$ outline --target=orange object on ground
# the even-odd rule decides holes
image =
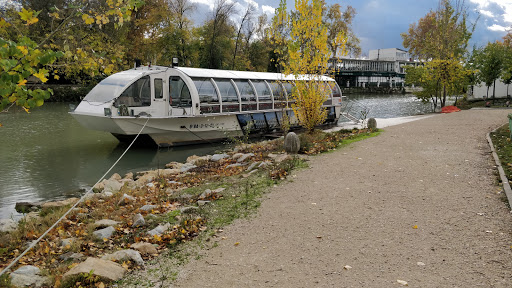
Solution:
[[[441,113],[447,113],[458,112],[462,110],[460,109],[455,106],[444,106],[446,107],[442,107],[442,109]]]

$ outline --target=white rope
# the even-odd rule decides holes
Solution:
[[[30,246],[21,254],[15,259],[5,268],[0,272],[0,277],[11,268],[15,264],[29,251],[38,243],[61,221],[80,203],[81,203],[86,196],[91,193],[93,189],[99,182],[103,180],[106,176],[117,164],[128,151],[137,139],[138,137],[146,126],[150,118],[148,117],[145,123],[139,132],[130,144],[123,153],[104,175],[77,201],[74,205],[47,230],[36,240],[32,242]]]

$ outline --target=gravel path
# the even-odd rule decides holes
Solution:
[[[279,186],[266,196],[256,217],[249,220],[240,220],[225,229],[218,247],[200,252],[204,256],[185,265],[179,275],[175,287],[400,287],[398,280],[406,281],[410,287],[512,287],[512,217],[496,182],[490,150],[485,139],[485,134],[505,123],[510,110],[471,110],[441,115],[386,128],[380,136],[359,142],[334,152],[311,158],[310,168],[297,172],[292,181]]]

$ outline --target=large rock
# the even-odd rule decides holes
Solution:
[[[144,218],[141,214],[137,214],[132,217],[133,222],[132,227],[137,227],[144,226],[146,224]]]
[[[111,226],[110,226],[103,229],[98,230],[93,232],[93,236],[97,239],[99,240],[108,239],[112,236],[115,231],[115,229]]]
[[[94,258],[89,257],[85,261],[74,267],[63,275],[63,280],[65,281],[70,277],[84,273],[88,274],[92,272],[93,275],[101,277],[111,281],[116,281],[121,279],[125,274],[128,271],[120,265],[116,263],[111,261]]]
[[[260,164],[260,162],[253,162],[246,170],[247,172],[248,170],[248,172],[253,170],[254,168]]]
[[[19,213],[27,213],[40,209],[42,205],[42,202],[17,202],[15,205],[15,210]]]
[[[274,158],[275,163],[280,163],[284,161],[290,160],[293,158],[290,155],[286,154],[279,154],[278,156]]]
[[[0,232],[10,232],[16,230],[17,226],[17,224],[14,220],[10,219],[0,219]]]
[[[187,172],[192,169],[198,167],[195,165],[190,163],[186,163],[181,167],[180,172],[184,173]]]
[[[171,162],[167,164],[166,163],[166,168],[177,169],[181,169],[181,166],[183,166],[183,163],[176,162],[172,161],[174,162]]]
[[[216,162],[220,161],[221,160],[229,157],[229,155],[227,154],[214,154],[210,159],[211,161]]]
[[[369,120],[368,118],[367,127],[372,130],[377,129],[377,122],[375,118],[370,118]]]
[[[111,254],[104,255],[101,259],[105,260],[116,261],[131,261],[137,265],[142,266],[144,265],[144,262],[139,252],[135,250],[129,249],[125,249],[127,250],[123,250],[117,251]]]
[[[94,228],[103,228],[111,226],[114,226],[120,223],[120,222],[108,219],[102,219],[97,221],[93,224]]]
[[[76,203],[76,202],[80,200],[79,198],[69,198],[69,199],[58,201],[49,202],[43,203],[41,207],[44,208],[57,208],[72,205]]]
[[[134,202],[136,199],[135,197],[125,194],[121,197],[121,198],[118,203],[119,206],[123,206]]]
[[[246,153],[248,154],[243,154],[241,157],[236,160],[236,162],[241,163],[246,162],[244,161],[254,156],[254,153]]]
[[[153,244],[144,242],[139,242],[131,245],[130,247],[138,251],[142,254],[147,255],[153,255],[158,254],[158,252],[156,248],[155,248]]]
[[[38,267],[27,265],[28,266],[23,266],[17,269],[17,270],[10,274],[11,278],[11,284],[17,287],[41,287],[45,285],[49,284],[50,280],[48,277],[44,277],[40,275],[41,271]]]
[[[147,204],[139,208],[140,210],[145,211],[150,211],[159,207],[156,205],[149,205]]]
[[[72,237],[70,238],[61,239],[60,244],[60,246],[65,248],[66,247],[71,246],[76,240],[77,242],[77,238]]]
[[[123,183],[120,182],[120,181],[113,179],[108,179],[110,180],[103,181],[104,188],[104,192],[110,192],[114,194],[118,193],[121,189],[123,187]]]
[[[147,232],[148,235],[152,236],[156,235],[160,235],[162,234],[170,228],[170,223],[165,223],[167,224],[161,224],[159,225],[155,228]]]
[[[118,173],[114,173],[109,179],[110,180],[114,180],[118,181],[122,179],[120,175]]]
[[[129,189],[133,190],[133,189],[137,188],[137,186],[136,182],[132,179],[121,179],[120,182],[124,186],[125,186]]]
[[[292,154],[297,154],[300,148],[300,140],[298,136],[293,132],[288,132],[284,139],[284,147],[286,152]]]

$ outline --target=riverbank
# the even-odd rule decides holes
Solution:
[[[191,261],[180,268],[173,277],[163,269],[170,260],[160,259],[135,276],[140,283],[149,283],[161,287],[242,287],[254,286],[275,287],[368,287],[399,286],[406,282],[410,287],[510,287],[512,276],[512,216],[497,181],[485,134],[507,121],[508,110],[470,110],[436,116],[387,128],[379,137],[369,139],[344,149],[310,159],[310,168],[296,172],[294,179],[274,188],[266,195],[255,219],[237,221],[227,228],[208,246],[216,248],[195,251]]]
[[[67,217],[26,255],[22,258],[12,274],[12,283],[18,285],[27,279],[27,275],[17,271],[31,270],[30,282],[37,286],[42,285],[61,286],[80,282],[82,286],[94,285],[108,280],[117,280],[129,270],[143,268],[147,260],[172,249],[178,243],[187,242],[201,234],[211,235],[235,219],[251,213],[259,204],[259,198],[266,188],[286,179],[292,169],[304,166],[304,160],[282,153],[282,139],[240,146],[234,151],[202,157],[197,156],[189,157],[185,163],[172,162],[164,169],[142,172],[137,175],[128,174],[123,178],[117,174],[95,186],[95,192],[78,205]],[[27,203],[26,210],[43,209],[28,214],[19,224],[17,230],[0,234],[0,259],[2,268],[17,256],[64,212],[67,208]],[[314,154],[334,149],[342,142],[349,142],[374,135],[365,131],[355,130],[332,133],[316,133],[314,137],[309,137],[307,148],[301,151],[306,154]],[[80,276],[80,272],[89,272],[91,268],[95,270],[91,277]],[[4,286],[9,285],[9,280],[3,276],[1,280]],[[102,269],[96,265],[106,265]],[[119,271],[112,275],[110,271]]]

